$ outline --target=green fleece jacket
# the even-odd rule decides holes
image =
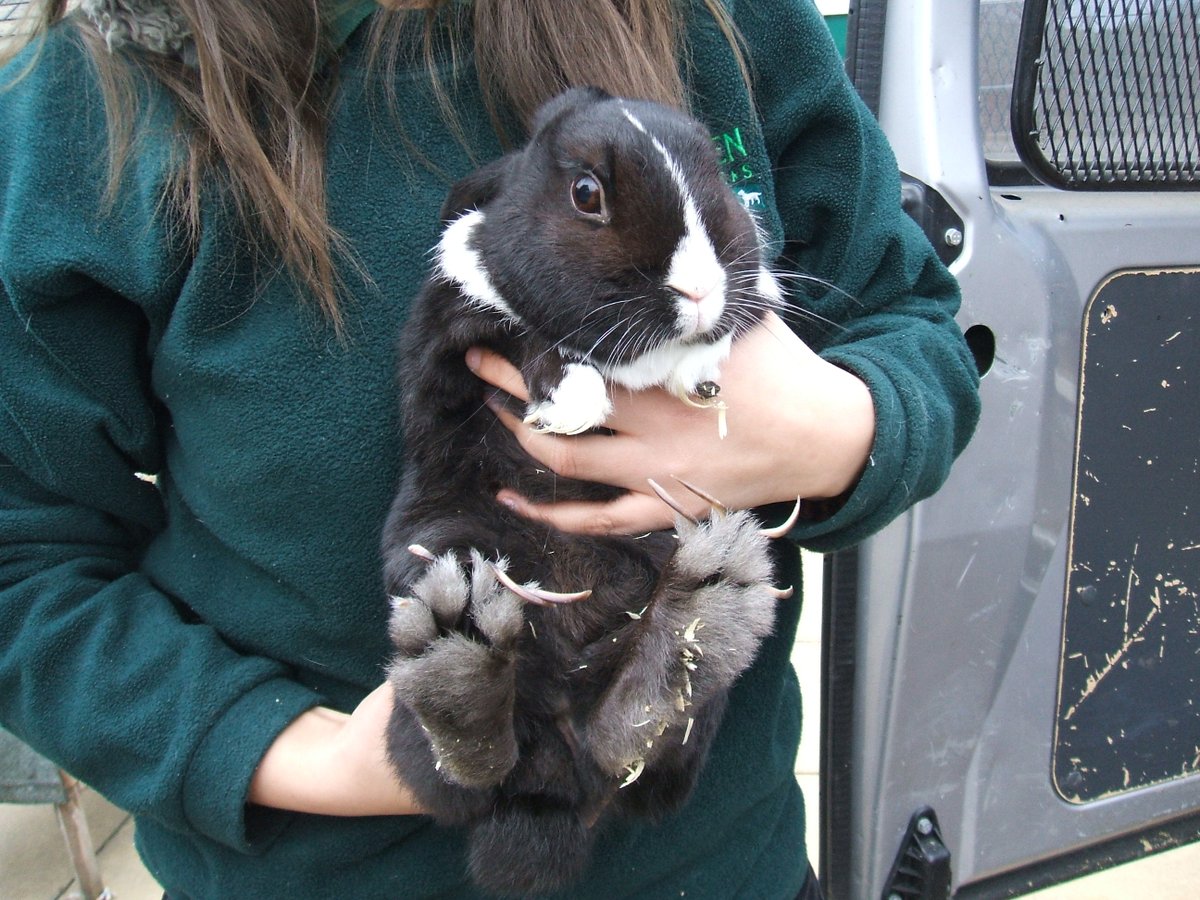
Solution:
[[[366,77],[362,26],[340,48],[338,95],[328,136],[328,210],[371,280],[347,268],[346,341],[338,342],[287,276],[256,274],[235,216],[217,201],[207,204],[198,246],[183,246],[159,203],[170,159],[171,102],[154,86],[143,88],[146,128],[114,204],[105,201],[107,129],[94,71],[70,27],[60,27],[8,68],[0,103],[0,722],[136,816],[138,847],[152,873],[178,898],[471,897],[461,835],[420,817],[342,819],[289,814],[247,806],[247,787],[258,760],[282,727],[315,703],[347,710],[380,681],[389,650],[377,539],[401,469],[395,339],[424,274],[448,183],[501,150],[483,112],[471,56],[445,61],[441,75],[455,94],[467,144],[443,123],[425,71],[398,72],[399,121],[390,113],[380,80]],[[845,77],[824,23],[808,1],[758,0],[731,5],[751,58],[757,114],[721,34],[702,13],[691,26],[693,108],[711,129],[732,183],[760,214],[777,266],[834,281],[839,290],[795,289],[796,327],[828,359],[861,375],[873,392],[879,421],[873,453],[859,484],[833,515],[798,527],[797,539],[821,551],[857,542],[939,487],[977,416],[977,377],[956,324],[957,288],[901,209],[894,159]],[[776,632],[734,690],[728,715],[691,803],[662,824],[618,823],[602,831],[593,867],[571,897],[794,897],[804,880],[803,805],[792,772],[800,725],[799,691],[788,660],[800,603],[781,603]],[[437,166],[413,158],[412,142]]]

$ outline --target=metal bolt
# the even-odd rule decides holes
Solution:
[[[946,245],[952,247],[956,247],[961,246],[964,236],[962,231],[958,228],[950,227],[944,233],[943,238]]]
[[[932,821],[926,817],[921,817],[916,824],[917,831],[923,835],[927,836],[931,834],[934,828]]]

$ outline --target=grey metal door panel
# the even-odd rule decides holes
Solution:
[[[1190,827],[1146,831],[1200,811],[1199,763],[1185,762],[1175,777],[1072,803],[1053,778],[1065,594],[1067,586],[1084,323],[1090,301],[1115,273],[1200,267],[1200,193],[1079,194],[1041,186],[990,187],[979,128],[976,38],[979,4],[960,0],[892,0],[887,9],[880,115],[904,171],[941,192],[966,223],[962,252],[953,267],[963,286],[962,326],[985,326],[995,337],[995,361],[982,383],[983,413],[979,431],[942,490],[859,549],[852,745],[848,752],[849,811],[842,811],[844,845],[827,851],[849,857],[830,887],[834,897],[881,897],[913,811],[931,806],[952,859],[953,889],[963,896],[1003,896],[1053,876],[1037,864],[1129,835],[1143,835],[1150,850],[1196,832]],[[1163,439],[1197,442],[1200,427],[1176,426]],[[1189,357],[1200,368],[1200,342]],[[1200,314],[1200,289],[1192,298]]]

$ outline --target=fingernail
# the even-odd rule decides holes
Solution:
[[[502,491],[497,496],[497,500],[500,504],[513,511],[517,511],[519,504],[516,496],[510,492],[506,491]]]
[[[466,364],[469,370],[473,372],[477,372],[481,361],[481,353],[479,349],[472,347],[467,350],[465,357]]]

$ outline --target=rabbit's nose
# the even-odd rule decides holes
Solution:
[[[667,283],[666,287],[681,297],[692,301],[696,303],[700,303],[712,294],[718,286],[716,281],[703,282],[695,281],[683,281],[679,279],[675,279]]]

